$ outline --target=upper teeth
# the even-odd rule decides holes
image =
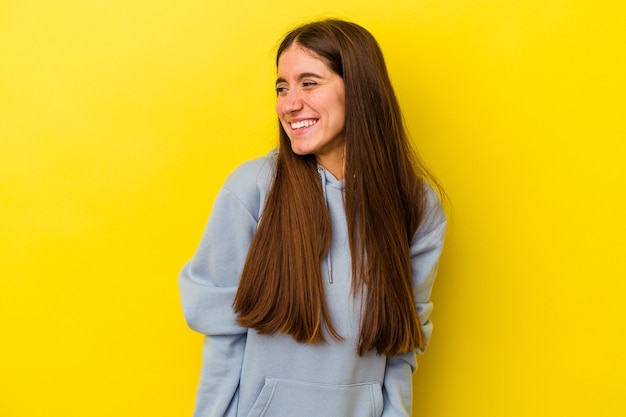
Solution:
[[[299,129],[304,127],[308,127],[314,125],[317,121],[318,120],[310,119],[309,119],[301,121],[295,122],[290,123],[292,129]]]

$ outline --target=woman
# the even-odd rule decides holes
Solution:
[[[284,417],[411,416],[412,374],[416,366],[415,352],[424,351],[431,331],[429,298],[444,237],[445,219],[437,196],[426,180],[430,178],[413,154],[379,46],[371,34],[357,24],[336,20],[327,20],[300,26],[285,37],[277,53],[276,109],[280,123],[280,151],[242,165],[230,176],[217,197],[198,252],[182,272],[179,281],[184,312],[190,327],[206,335],[200,384],[197,395],[196,416]]]

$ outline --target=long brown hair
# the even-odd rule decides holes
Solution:
[[[419,321],[414,297],[409,249],[410,242],[420,222],[424,195],[424,179],[430,177],[417,158],[408,139],[400,110],[379,45],[369,32],[357,24],[339,20],[325,20],[301,26],[286,35],[277,52],[277,62],[283,52],[295,43],[313,52],[343,79],[345,87],[345,204],[351,254],[353,296],[363,296],[363,313],[357,351],[361,355],[373,349],[382,354],[393,356],[424,346],[425,340]],[[324,341],[326,332],[337,341],[341,339],[330,320],[323,288],[321,262],[329,250],[331,237],[330,217],[325,204],[314,155],[298,156],[292,152],[289,138],[279,124],[280,144],[273,185],[246,260],[234,304],[239,323],[263,334],[284,333],[303,343],[318,343]]]

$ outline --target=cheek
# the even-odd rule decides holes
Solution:
[[[339,123],[342,125],[346,124],[345,123],[345,103],[343,99],[343,97],[339,97],[337,101],[337,103],[335,107],[335,113]]]
[[[344,114],[345,114],[345,95],[342,91],[342,93],[338,94],[337,98],[337,102],[338,108],[339,106]]]
[[[281,114],[279,110],[277,108],[277,113],[279,117],[279,120],[281,128],[289,137],[290,134],[290,127],[288,123],[281,117]]]
[[[288,125],[286,125],[286,123],[281,120],[280,121],[281,127],[283,131],[288,135],[286,136],[290,136],[290,130]]]

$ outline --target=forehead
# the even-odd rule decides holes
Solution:
[[[326,62],[326,60],[322,58],[314,52],[297,44],[293,44],[282,53],[279,58],[277,71],[278,75],[297,74],[303,72],[317,71],[321,73],[331,72],[330,68]]]

